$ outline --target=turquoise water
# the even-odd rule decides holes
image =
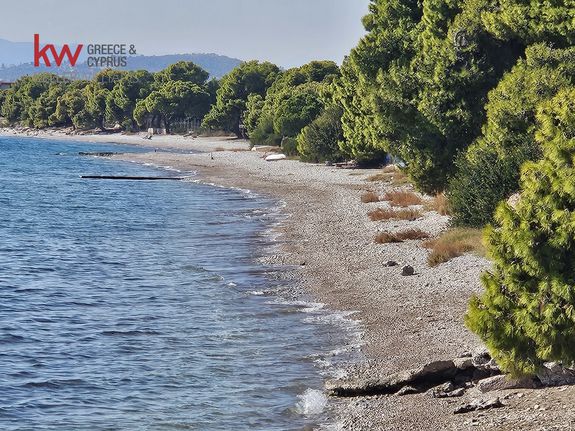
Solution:
[[[270,240],[265,231],[274,220],[274,202],[237,191],[183,181],[107,181],[81,180],[80,174],[166,175],[165,171],[123,162],[78,156],[79,151],[137,151],[132,147],[0,137],[0,393],[0,430],[299,430],[326,422],[320,390],[334,351],[349,340],[338,325],[322,323],[331,319],[320,308],[290,301],[269,293],[284,286],[269,274],[275,270],[255,262]]]

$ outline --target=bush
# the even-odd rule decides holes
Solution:
[[[573,263],[575,259],[575,227],[573,210],[575,206],[575,183],[573,179],[573,161],[575,157],[575,87],[560,92],[552,101],[545,103],[539,111],[537,139],[543,150],[543,159],[526,164],[521,175],[521,197],[514,208],[503,202],[497,209],[494,226],[488,228],[486,235],[489,255],[494,262],[493,271],[483,274],[482,280],[485,290],[483,296],[472,298],[466,318],[466,325],[484,341],[501,369],[516,376],[535,374],[545,361],[559,361],[571,365],[575,360],[575,280],[573,274]]]
[[[266,145],[279,146],[281,143],[281,136],[275,133],[273,127],[273,122],[272,118],[265,116],[267,117],[263,117],[256,127],[254,131],[250,135],[250,140],[252,144],[259,145]]]
[[[453,214],[452,222],[458,226],[464,226],[481,227],[492,221],[493,214],[498,203],[517,191],[521,166],[525,161],[536,159],[539,149],[535,146],[531,148],[518,148],[509,151],[507,155],[502,158],[493,148],[487,147],[479,149],[471,160],[463,154],[456,161],[457,173],[450,181],[447,195]]]
[[[321,115],[304,128],[297,138],[297,149],[301,156],[301,161],[316,162],[330,161],[334,162],[342,160],[343,156],[340,151],[339,147],[339,143],[343,138],[343,133],[341,123],[341,109],[336,106],[331,106],[324,111]]]
[[[525,60],[521,60],[500,82],[498,86],[489,94],[489,101],[487,105],[487,122],[483,130],[483,135],[469,149],[465,155],[458,158],[456,164],[457,173],[450,181],[448,188],[450,201],[454,214],[454,220],[457,225],[481,226],[492,221],[493,214],[498,203],[517,191],[519,187],[520,166],[526,161],[539,159],[541,154],[535,139],[535,119],[537,107],[542,103],[552,98],[561,88],[565,88],[575,81],[575,49],[553,49],[541,43],[527,48]]]
[[[288,137],[284,137],[281,141],[281,148],[283,153],[287,156],[298,156],[299,154],[298,150],[297,149],[297,140],[293,138]]]

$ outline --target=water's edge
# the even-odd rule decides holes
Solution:
[[[288,217],[286,213],[286,202],[276,196],[265,196],[251,189],[221,185],[204,179],[198,171],[184,171],[168,166],[164,166],[132,160],[129,162],[166,172],[176,172],[185,176],[184,180],[213,187],[236,191],[248,198],[261,199],[271,203],[267,208],[265,231],[261,234],[265,241],[258,244],[253,260],[266,269],[267,279],[281,282],[281,287],[262,291],[251,291],[253,295],[269,297],[271,302],[294,307],[305,316],[303,322],[310,325],[324,325],[332,328],[334,338],[343,337],[332,345],[333,349],[327,352],[317,352],[312,359],[324,382],[329,379],[345,377],[351,365],[365,360],[361,349],[363,342],[361,322],[353,318],[356,312],[333,310],[313,298],[309,292],[303,291],[294,285],[299,276],[297,268],[276,263],[269,263],[268,257],[283,254],[281,229]],[[332,431],[341,429],[341,425],[337,421],[338,405],[336,399],[330,399],[321,388],[309,388],[298,395],[297,412],[303,416],[318,417],[314,429]]]

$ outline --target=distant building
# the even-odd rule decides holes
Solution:
[[[0,90],[5,90],[10,88],[11,87],[13,83],[9,82],[4,82],[0,81]]]

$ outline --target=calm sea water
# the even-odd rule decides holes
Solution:
[[[261,295],[281,287],[256,260],[270,239],[265,233],[273,219],[269,211],[276,203],[235,191],[188,182],[89,181],[80,179],[81,174],[163,175],[167,173],[134,164],[78,156],[79,151],[138,151],[130,147],[0,137],[0,430],[300,430],[327,421],[322,412],[324,400],[320,392],[325,374],[334,371],[329,365],[339,346],[349,342],[341,327],[346,320],[308,304],[290,302],[273,295]]]

